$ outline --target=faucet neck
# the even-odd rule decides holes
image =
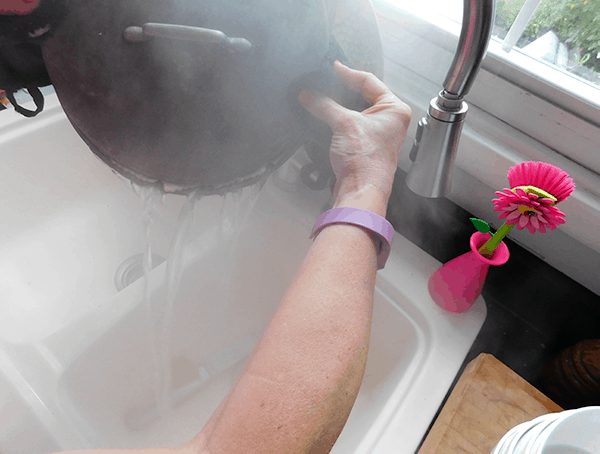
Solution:
[[[443,85],[446,92],[462,98],[468,93],[474,81],[487,50],[491,35],[495,11],[495,0],[464,0],[462,28],[455,56]]]

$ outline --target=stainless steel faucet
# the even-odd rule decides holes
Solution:
[[[471,88],[486,53],[491,34],[494,15],[495,0],[464,0],[464,7],[462,28],[456,53],[443,85],[443,89],[436,98],[431,100],[427,115],[420,120],[413,146],[410,153],[412,164],[406,179],[407,186],[414,192],[425,197],[435,198],[447,195],[451,187],[451,173],[458,147],[462,127],[468,108],[463,99]]]

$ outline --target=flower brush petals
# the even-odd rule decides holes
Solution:
[[[533,186],[539,188],[557,198],[557,203],[567,198],[575,190],[575,184],[568,174],[561,169],[553,165],[542,162],[528,161],[516,165],[510,168],[508,174],[509,183],[512,188],[520,186]]]
[[[516,193],[509,189],[504,189],[504,192],[494,192],[500,198],[491,200],[495,203],[494,211],[501,212],[498,219],[506,219],[506,224],[511,225],[516,224],[518,231],[527,228],[533,234],[537,229],[542,233],[546,233],[546,228],[553,230],[559,225],[565,223],[565,214],[555,207],[551,199],[541,198],[534,194],[529,194],[517,187]]]

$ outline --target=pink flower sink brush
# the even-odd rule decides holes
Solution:
[[[461,313],[469,309],[481,294],[490,264],[497,266],[506,263],[509,257],[508,247],[502,240],[516,224],[518,231],[526,228],[533,234],[537,230],[543,233],[565,223],[564,214],[554,206],[564,200],[574,191],[575,186],[568,174],[557,167],[547,163],[530,161],[522,163],[509,169],[508,178],[511,189],[494,192],[500,198],[491,200],[496,204],[494,210],[500,212],[499,219],[506,219],[505,223],[492,236],[490,227],[485,221],[473,218],[471,220],[479,232],[472,235],[469,243],[472,250],[448,262],[438,269],[429,280],[429,292],[436,304],[450,312]]]

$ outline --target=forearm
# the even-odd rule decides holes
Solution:
[[[364,374],[368,349],[376,271],[376,247],[370,233],[357,226],[340,224],[325,227],[317,237],[236,385],[196,439],[197,446],[205,447],[212,453],[305,453],[328,452],[340,433],[354,403]],[[327,123],[333,131],[330,149],[331,164],[337,179],[334,191],[337,199],[336,207],[349,206],[369,210],[384,217],[398,160],[398,154],[410,121],[410,108],[399,100],[384,84],[371,74],[350,69],[337,62],[333,68],[349,89],[359,92],[372,106],[359,113],[344,108],[327,96],[303,89],[298,99],[311,114]]]
[[[370,234],[359,227],[339,224],[326,227],[317,237],[234,389],[203,431],[208,448],[230,453],[305,452],[328,452],[340,433],[353,405],[363,377],[367,356],[376,270],[376,248]],[[384,215],[388,197],[370,189],[362,194],[339,198],[335,206],[355,206]]]

